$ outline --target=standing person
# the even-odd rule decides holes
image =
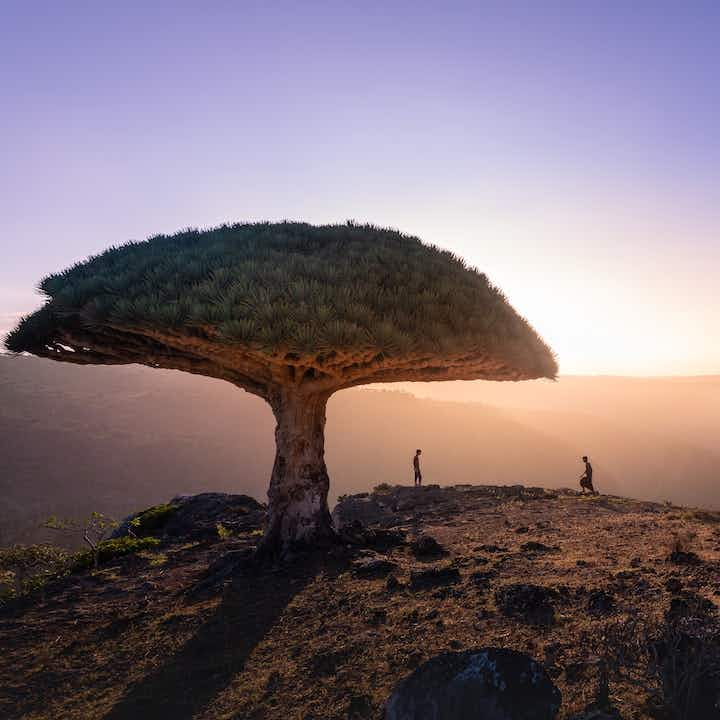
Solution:
[[[414,484],[416,487],[421,486],[422,482],[422,476],[420,466],[420,456],[422,452],[421,449],[417,449],[415,454],[413,458],[414,478]]]
[[[583,456],[582,459],[585,465],[585,472],[580,478],[580,486],[584,495],[587,489],[591,494],[597,494],[594,488],[592,480],[593,470],[591,463],[589,461],[587,456]]]

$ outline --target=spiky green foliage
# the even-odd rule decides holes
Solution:
[[[169,334],[225,347],[225,357],[231,357],[233,348],[275,357],[282,353],[294,358],[341,352],[367,353],[367,357],[384,358],[462,356],[481,354],[519,372],[517,379],[556,375],[556,364],[550,350],[485,276],[454,255],[393,230],[351,224],[319,227],[290,222],[226,225],[205,231],[191,230],[116,247],[41,281],[40,288],[47,298],[46,306],[24,319],[5,341],[8,349],[76,361],[86,354],[88,362],[121,362],[123,358],[96,346],[116,345],[118,336],[145,345],[148,354],[161,355]],[[125,362],[143,362],[141,349]],[[147,360],[147,364],[164,365],[158,358]]]

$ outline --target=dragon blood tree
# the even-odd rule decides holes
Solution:
[[[276,418],[276,455],[269,488],[269,516],[262,547],[275,553],[295,542],[316,542],[333,535],[327,501],[329,481],[324,458],[324,429],[327,400],[336,390],[378,382],[492,379],[513,381],[556,376],[557,366],[551,350],[486,277],[454,255],[396,231],[356,225],[315,226],[288,222],[226,225],[207,231],[191,230],[116,247],[41,281],[40,288],[48,300],[42,308],[22,320],[6,339],[7,349],[78,364],[141,364],[221,378],[268,401]]]

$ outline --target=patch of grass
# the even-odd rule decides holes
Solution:
[[[51,580],[69,573],[71,557],[65,549],[52,545],[45,544],[27,546],[19,545],[0,549],[0,601],[16,598],[30,594],[38,590]]]
[[[129,536],[106,540],[101,542],[98,547],[98,562],[101,564],[113,559],[125,556],[146,549],[158,546],[160,540],[150,537],[145,537],[141,538]],[[93,557],[91,551],[86,551],[77,554],[74,559],[73,569],[76,570],[89,568],[93,566]]]
[[[196,547],[201,544],[200,541],[192,541],[173,548],[168,551],[174,554],[192,549]]]
[[[143,511],[130,521],[130,526],[134,534],[139,537],[146,537],[153,534],[163,527],[171,515],[177,511],[178,506],[168,503],[154,506]]]
[[[720,512],[697,509],[695,510],[689,510],[683,514],[683,519],[698,521],[707,524],[720,524]]]
[[[153,567],[159,566],[164,564],[168,561],[168,557],[165,553],[148,551],[138,551],[137,556],[147,560],[149,565]]]

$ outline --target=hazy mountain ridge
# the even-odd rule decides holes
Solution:
[[[433,397],[422,399],[397,391],[397,386],[346,391],[333,396],[328,407],[326,454],[331,477],[331,505],[339,494],[367,490],[382,482],[410,483],[410,459],[415,447],[423,447],[426,482],[573,486],[582,470],[578,457],[586,451],[593,460],[599,489],[621,495],[720,508],[719,457],[714,444],[720,425],[720,377],[655,379],[603,378],[562,378],[558,383],[426,383],[403,387]],[[50,514],[79,516],[96,509],[118,516],[177,494],[211,490],[246,493],[264,501],[274,451],[272,413],[261,400],[219,381],[134,366],[119,368],[79,367],[26,358],[4,357],[0,359],[0,543],[37,539],[36,525]]]

